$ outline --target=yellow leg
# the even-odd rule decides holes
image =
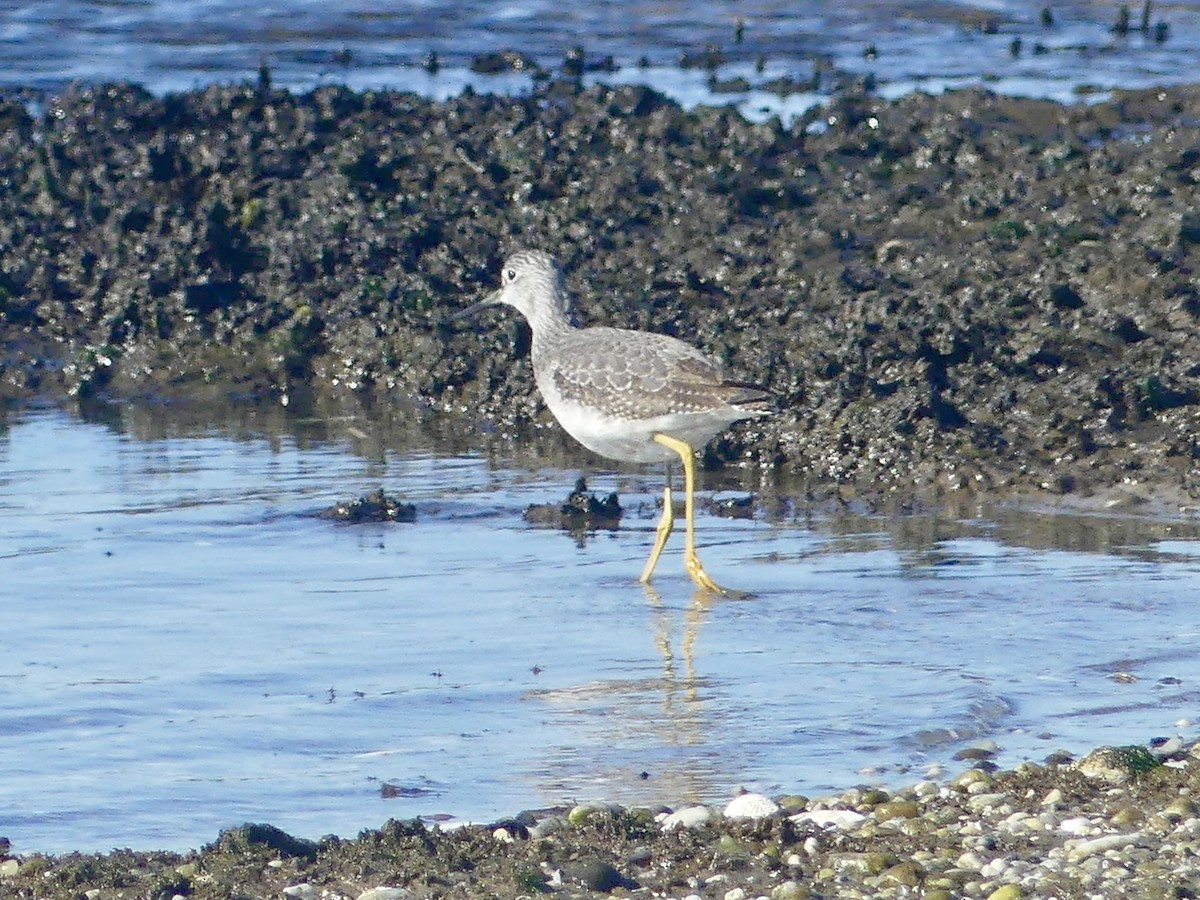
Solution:
[[[711,578],[704,569],[696,553],[694,529],[694,451],[688,443],[657,432],[654,436],[655,441],[679,454],[684,468],[685,492],[685,517],[686,527],[684,560],[686,570],[696,585],[703,589],[720,593],[726,593]],[[656,546],[656,552],[661,552],[661,547]],[[652,560],[657,561],[657,556],[652,554]]]
[[[658,524],[656,541],[639,581],[644,584],[648,583],[660,557],[667,540],[672,532],[674,523],[674,515],[672,495],[668,471],[668,484],[664,487],[663,500],[663,512]]]

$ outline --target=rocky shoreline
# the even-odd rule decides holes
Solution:
[[[444,413],[522,440],[551,422],[533,387],[524,329],[510,318],[463,326],[451,316],[495,283],[498,260],[516,245],[545,246],[562,258],[583,321],[666,331],[690,339],[778,397],[778,415],[739,427],[707,449],[706,462],[751,465],[767,476],[803,478],[810,494],[878,505],[893,497],[1022,492],[1064,502],[1104,504],[1150,499],[1188,515],[1200,500],[1200,370],[1195,353],[1200,313],[1200,87],[1118,93],[1108,103],[1072,107],[970,91],[889,101],[852,90],[802,122],[753,124],[724,108],[686,112],[648,88],[590,89],[555,81],[522,98],[466,95],[444,102],[331,87],[297,97],[264,79],[157,98],[130,84],[0,101],[0,395],[6,404],[52,395],[72,402],[357,404],[401,409],[414,424]],[[746,821],[719,816],[667,831],[652,811],[590,806],[451,831],[398,822],[351,840],[296,841],[269,827],[233,829],[199,853],[136,852],[48,857],[0,846],[0,893],[17,898],[352,898],[521,896],[790,897],[1188,897],[1200,892],[1200,764],[1193,746],[1123,780],[1058,762],[998,774],[985,768],[891,793],[856,787],[833,799],[773,798],[783,808]]]
[[[438,104],[413,95],[326,88],[299,97],[274,89],[265,73],[259,82],[159,97],[120,83],[0,103],[0,394],[12,401],[39,395],[152,403],[273,401],[303,405],[315,397],[373,405],[407,404],[414,420],[443,411],[509,435],[551,424],[532,386],[523,327],[508,318],[456,324],[451,315],[496,283],[498,260],[516,245],[544,246],[562,257],[582,320],[666,331],[687,337],[778,397],[780,414],[736,429],[708,449],[708,463],[741,461],[844,499],[1025,490],[1053,498],[1157,497],[1170,509],[1190,509],[1200,494],[1200,376],[1193,352],[1199,312],[1200,87],[1119,93],[1107,103],[1071,107],[969,91],[893,101],[852,90],[796,124],[750,123],[729,109],[684,110],[646,87],[590,88],[559,80],[517,99],[467,94]]]
[[[577,898],[608,896],[734,900],[808,898],[989,898],[1188,898],[1200,888],[1200,747],[1174,739],[1156,747],[1103,748],[1078,761],[1057,753],[1044,764],[1024,763],[1012,771],[996,771],[985,760],[945,781],[924,780],[893,792],[860,786],[829,797],[741,795],[722,808],[691,806],[671,811],[587,803],[569,809],[532,811],[502,822],[444,829],[418,821],[393,821],[349,839],[300,840],[266,824],[230,828],[202,850],[186,853],[115,851],[110,854],[8,855],[19,848],[0,847],[0,893],[15,900],[115,900],[121,898],[352,900],[553,896]]]

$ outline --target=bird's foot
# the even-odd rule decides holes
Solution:
[[[718,595],[724,599],[739,600],[751,599],[754,595],[749,592],[722,587],[711,578],[703,567],[697,555],[693,553],[689,554],[685,552],[685,567],[690,577],[699,589],[696,596],[699,598],[705,595]]]
[[[715,582],[707,573],[695,552],[685,553],[684,561],[686,570],[695,584],[702,589],[723,595],[729,593]]]

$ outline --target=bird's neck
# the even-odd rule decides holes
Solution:
[[[529,320],[535,344],[548,341],[552,342],[557,338],[570,332],[576,327],[568,311],[568,305],[565,298],[556,297],[553,302],[539,306]]]

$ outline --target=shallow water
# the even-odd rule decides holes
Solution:
[[[815,794],[859,783],[906,784],[980,738],[1000,744],[999,763],[1195,731],[1200,681],[1200,526],[1194,523],[991,510],[984,516],[871,518],[811,514],[767,494],[753,520],[700,516],[702,555],[715,577],[755,594],[739,601],[697,598],[683,573],[675,538],[649,592],[635,582],[653,534],[656,473],[593,473],[593,490],[619,490],[628,513],[619,531],[576,539],[522,522],[524,507],[565,497],[577,470],[502,455],[422,448],[420,436],[375,443],[368,423],[244,420],[234,425],[155,426],[145,412],[130,411],[104,425],[37,408],[10,415],[0,440],[0,829],[18,852],[195,847],[243,820],[266,821],[303,836],[355,833],[395,816],[489,820],[530,807],[594,798],[649,804],[724,800],[738,787]],[[381,486],[417,505],[416,524],[346,526],[313,516],[316,510]]]
[[[870,76],[886,96],[982,84],[1001,93],[1071,100],[1101,98],[1114,87],[1136,88],[1193,81],[1200,52],[1200,0],[1152,4],[1151,27],[1163,21],[1170,28],[1163,43],[1139,30],[1142,5],[1131,3],[1133,32],[1121,37],[1113,33],[1118,3],[1082,0],[983,0],[968,2],[881,3],[876,0],[813,0],[785,5],[771,0],[710,0],[698,3],[606,0],[567,7],[544,0],[518,0],[504,4],[467,0],[442,5],[416,0],[386,7],[358,2],[317,4],[292,0],[249,6],[224,0],[48,0],[38,3],[0,3],[0,85],[57,90],[70,81],[136,80],[158,93],[253,78],[265,63],[277,85],[299,91],[334,82],[360,89],[399,88],[438,98],[459,94],[467,84],[487,92],[527,91],[533,82],[527,72],[485,77],[471,72],[470,63],[479,54],[513,48],[556,72],[570,49],[583,45],[590,63],[611,55],[616,71],[588,74],[586,81],[649,83],[685,104],[734,103],[751,117],[798,115],[848,80]],[[703,54],[709,46],[720,50],[722,62],[713,69],[679,66],[681,56]],[[769,83],[782,77],[807,85],[820,72],[813,89],[781,96]],[[745,77],[748,88],[712,93],[710,75],[723,82]],[[433,72],[423,65],[432,52],[441,65]],[[1051,9],[1053,25],[1042,24],[1042,10]],[[736,29],[739,18],[744,24],[739,44]]]

